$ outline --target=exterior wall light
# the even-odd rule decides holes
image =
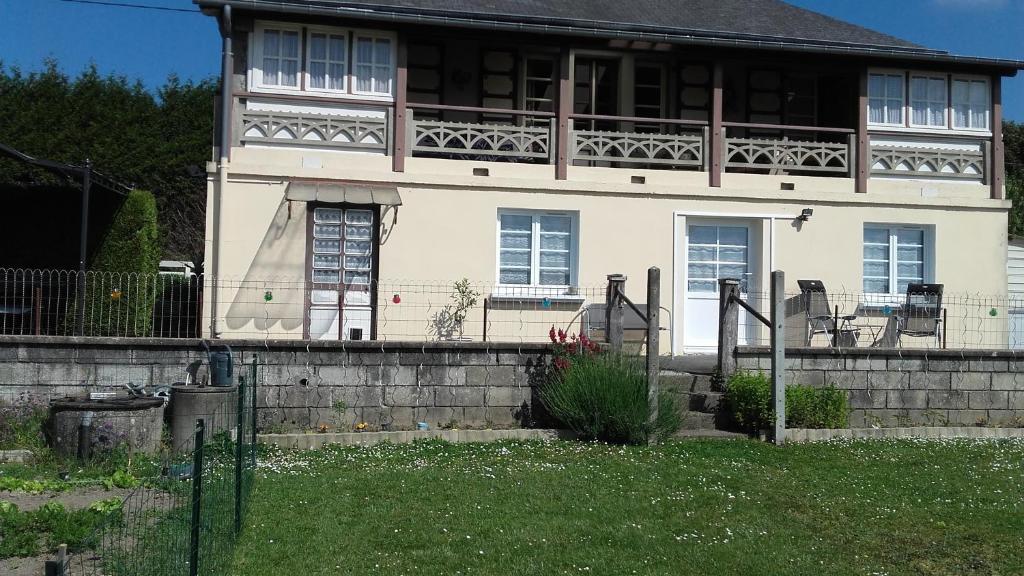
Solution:
[[[813,209],[809,208],[802,209],[800,215],[796,218],[802,222],[807,222],[813,214]]]

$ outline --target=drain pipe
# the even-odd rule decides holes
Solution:
[[[218,21],[222,42],[221,101],[218,177],[218,184],[213,196],[213,221],[211,254],[210,311],[210,338],[218,338],[218,287],[220,242],[223,223],[222,202],[227,184],[231,144],[231,130],[233,111],[233,92],[232,88],[233,66],[232,25],[232,10],[230,5],[225,5],[222,9]]]
[[[91,454],[92,422],[94,415],[93,411],[86,411],[83,415],[79,425],[78,435],[77,454],[78,460],[84,462],[88,460]]]

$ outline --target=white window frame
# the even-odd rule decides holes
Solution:
[[[945,129],[949,128],[951,82],[948,74],[911,71],[907,80],[906,93],[906,121],[909,126],[916,128],[939,129]],[[914,122],[914,106],[915,96],[913,88],[915,78],[929,80],[941,79],[944,84],[942,114],[942,124],[918,124]],[[923,99],[926,105],[925,113],[927,117],[927,105],[939,102],[928,100],[927,93]]]
[[[305,38],[302,30],[302,26],[298,25],[280,22],[257,22],[252,33],[249,54],[249,89],[254,92],[302,92],[304,81],[303,53]],[[266,29],[294,32],[298,34],[299,48],[299,54],[297,60],[298,69],[296,72],[297,86],[290,86],[265,83],[263,75],[263,36]]]
[[[349,74],[350,93],[364,97],[387,100],[393,100],[396,86],[397,52],[397,35],[394,33],[362,29],[354,29],[350,31]],[[358,83],[357,70],[360,65],[358,58],[358,52],[357,45],[360,38],[387,39],[390,43],[388,82],[389,88],[388,92],[368,91],[362,91],[358,89]],[[372,67],[380,67],[374,63]]]
[[[975,133],[990,134],[992,126],[992,82],[990,78],[984,76],[970,75],[951,75],[949,83],[949,105],[951,110],[952,124],[950,128],[959,131]],[[986,122],[984,127],[955,127],[955,117],[956,119],[953,97],[953,85],[956,81],[977,82],[983,82],[986,87],[987,98],[986,105]],[[968,120],[972,115],[968,110]]]
[[[901,230],[910,230],[923,232],[923,283],[934,283],[935,257],[935,231],[933,226],[926,225],[881,223],[864,223],[861,238],[861,287],[864,292],[864,303],[870,305],[901,305],[906,295],[905,290],[900,292],[898,288],[898,249],[897,232]],[[865,232],[870,229],[887,231],[889,247],[889,268],[888,273],[889,289],[887,293],[867,292],[863,287],[864,264],[863,249],[865,242]]]
[[[498,208],[495,221],[495,285],[494,296],[511,296],[523,298],[546,298],[562,296],[575,297],[578,292],[579,249],[579,211],[510,209]],[[568,285],[543,285],[539,284],[540,234],[540,216],[553,216],[568,217],[570,221],[570,259],[569,272],[570,280]],[[530,263],[531,280],[530,284],[505,284],[501,282],[501,217],[506,215],[519,216],[528,216],[532,218],[531,233]]]
[[[871,122],[870,118],[871,102],[870,88],[868,86],[867,103],[867,108],[865,112],[867,114],[869,126],[888,127],[905,127],[906,125],[908,110],[908,89],[907,84],[906,71],[901,70],[879,69],[873,69],[868,71],[868,83],[870,87],[871,76],[881,76],[886,77],[897,76],[901,78],[900,109],[901,115],[900,122],[896,123],[882,122]],[[888,119],[888,102],[891,98],[887,95],[882,99],[885,103],[883,110],[883,119]]]
[[[350,30],[343,28],[311,26],[306,29],[303,46],[305,50],[304,66],[303,73],[305,90],[314,93],[323,93],[333,95],[348,95],[351,79],[352,46],[351,34]],[[328,36],[343,36],[345,44],[345,51],[344,70],[341,89],[330,89],[330,47],[328,41],[324,88],[313,88],[310,71],[312,62],[311,39],[312,34],[324,34]]]

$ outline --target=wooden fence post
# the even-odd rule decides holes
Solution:
[[[784,272],[777,270],[771,273],[771,304],[770,309],[772,366],[771,370],[772,386],[771,404],[775,413],[772,440],[775,444],[780,445],[785,442],[785,383],[784,379],[785,371],[785,290]]]
[[[607,276],[608,282],[606,296],[606,341],[614,352],[621,352],[624,338],[623,327],[623,303],[619,294],[624,294],[627,277],[621,274],[612,274]]]
[[[646,361],[648,392],[649,418],[649,428],[652,432],[658,419],[659,401],[659,377],[660,367],[659,363],[660,343],[660,269],[652,266],[648,271],[647,302],[647,332]],[[655,440],[654,434],[648,434],[648,442],[652,444]]]
[[[739,306],[734,300],[740,298],[740,280],[725,278],[718,280],[720,297],[719,306],[718,355],[718,370],[724,383],[736,370],[736,359],[735,352],[738,341],[738,334]]]

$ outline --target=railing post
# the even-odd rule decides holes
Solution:
[[[660,269],[652,266],[648,271],[647,302],[647,333],[646,362],[648,393],[648,428],[651,432],[648,436],[649,443],[653,443],[655,439],[653,432],[658,419],[659,401],[659,380],[660,366],[659,362],[660,346]]]
[[[868,83],[867,68],[860,69],[859,89],[857,104],[858,108],[856,118],[858,119],[856,131],[856,153],[854,162],[856,166],[855,179],[855,193],[867,193],[870,164],[869,136],[867,132],[868,114],[867,110],[868,104]]]
[[[739,307],[734,300],[740,298],[740,281],[736,279],[725,278],[718,280],[720,297],[719,304],[718,357],[718,368],[720,377],[725,381],[736,371],[736,359],[735,352],[738,341],[738,329]]]
[[[711,146],[710,131],[709,125],[702,127],[702,135],[703,139],[702,144],[702,170],[707,173],[710,169],[710,150]]]
[[[771,370],[772,386],[771,404],[774,411],[774,421],[772,440],[777,445],[783,444],[785,440],[785,384],[784,380],[785,370],[785,290],[784,272],[778,270],[771,272],[771,304],[770,309],[772,366]]]
[[[411,115],[407,109],[408,66],[407,43],[404,34],[399,34],[397,49],[397,60],[395,90],[394,119],[392,130],[393,136],[393,172],[404,172],[405,164],[405,158],[407,154],[407,132],[408,126],[406,120],[407,114],[411,119]]]
[[[557,147],[556,170],[556,179],[563,180],[567,179],[567,169],[569,162],[569,154],[570,116],[573,100],[573,90],[571,80],[571,54],[568,46],[563,46],[561,50],[559,72],[559,82],[557,108],[557,122],[558,122],[556,143]]]
[[[414,111],[411,109],[406,109],[405,120],[405,127],[404,131],[405,145],[403,155],[406,156],[413,156],[413,150],[416,140],[416,129],[414,115]]]
[[[724,146],[723,115],[723,70],[721,62],[715,62],[713,66],[712,81],[712,95],[710,125],[711,144],[710,149],[711,154],[709,176],[709,186],[714,187],[721,187],[721,178]]]
[[[855,179],[857,178],[858,157],[857,150],[857,133],[848,134],[847,152],[848,172],[848,177]]]
[[[549,155],[548,160],[550,164],[558,164],[558,121],[557,117],[549,118],[548,137],[548,151]]]
[[[992,199],[1005,199],[1004,186],[1004,148],[1002,128],[1002,113],[1001,78],[998,74],[991,77],[992,114],[991,127],[992,136],[991,145],[991,153],[985,158],[986,170],[991,176],[989,183],[991,187],[990,194]]]
[[[624,338],[623,327],[623,304],[620,295],[624,293],[627,276],[620,274],[612,274],[607,276],[608,282],[606,296],[606,341],[614,352],[621,352]]]
[[[194,438],[194,445],[192,479],[192,505],[190,523],[190,545],[189,576],[198,576],[201,517],[202,483],[205,423],[203,419],[198,419],[196,426]]]

